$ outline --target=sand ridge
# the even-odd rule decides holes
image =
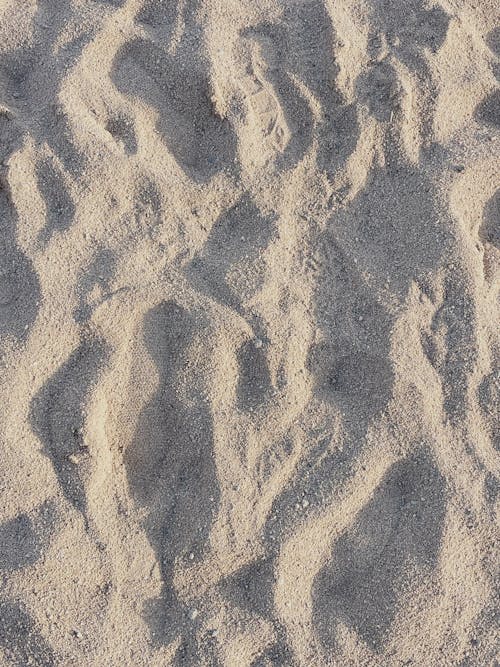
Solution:
[[[500,14],[494,0],[253,0],[0,0],[0,418],[2,511],[0,517],[0,665],[267,667],[496,665],[496,578],[498,574],[498,316],[500,191]]]

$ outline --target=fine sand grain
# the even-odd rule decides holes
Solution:
[[[8,667],[494,667],[497,663],[497,577],[500,225],[500,9],[497,0],[0,0],[0,665]]]

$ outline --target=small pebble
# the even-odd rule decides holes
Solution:
[[[80,459],[76,454],[72,454],[68,456],[68,461],[69,461],[75,465],[77,465],[80,463]]]
[[[73,630],[73,634],[77,639],[81,639],[82,637],[82,635],[80,631],[76,629]]]
[[[262,340],[258,338],[256,338],[254,342],[254,344],[255,348],[259,349],[262,348],[263,344]]]
[[[198,617],[199,613],[197,609],[193,609],[190,613],[190,619],[194,621],[194,620]]]

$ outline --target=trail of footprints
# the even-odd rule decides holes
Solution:
[[[389,343],[398,312],[375,298],[365,276],[389,288],[401,304],[414,280],[425,288],[425,276],[441,267],[441,258],[422,246],[420,236],[439,237],[442,250],[453,243],[443,224],[431,182],[397,151],[397,161],[373,169],[368,183],[317,237],[320,258],[313,303],[320,339],[310,346],[305,371],[313,380],[304,418],[322,404],[327,417],[320,427],[326,432],[340,410],[345,428],[345,452],[332,448],[329,439],[299,459],[295,476],[275,499],[261,535],[262,556],[232,572],[222,572],[214,585],[221,607],[269,622],[274,637],[251,665],[294,665],[293,643],[275,608],[274,594],[281,543],[308,521],[308,511],[350,480],[368,431],[389,406],[395,382]],[[158,373],[156,391],[141,409],[134,438],[122,448],[127,481],[135,502],[145,510],[142,526],[158,560],[163,586],[159,601],[161,626],[150,624],[160,645],[182,638],[175,665],[217,664],[217,639],[207,643],[206,630],[192,631],[188,608],[175,589],[175,574],[185,559],[200,563],[210,554],[210,536],[222,499],[215,452],[213,414],[206,398],[207,371],[190,363],[207,315],[168,298],[151,307],[142,322],[142,339]],[[447,507],[445,478],[429,444],[406,454],[388,470],[351,525],[331,547],[331,556],[313,576],[312,623],[326,663],[337,652],[336,633],[339,622],[351,627],[373,652],[382,654],[395,617],[400,591],[412,583],[405,579],[408,563],[423,577],[430,576],[437,566]],[[381,123],[388,123],[402,93],[394,67],[382,58],[356,84],[358,103],[350,103],[336,85],[336,34],[324,2],[282,3],[282,23],[254,25],[240,31],[253,53],[245,81],[252,108],[276,155],[277,174],[294,169],[317,141],[317,169],[333,179],[355,150],[360,135],[359,104]],[[229,120],[215,113],[209,70],[199,42],[202,35],[197,2],[172,3],[147,0],[135,17],[148,34],[124,43],[115,57],[111,80],[123,97],[136,97],[158,112],[157,129],[174,160],[198,186],[225,170],[238,177],[238,137]],[[105,372],[113,351],[102,338],[85,333],[78,347],[32,399],[29,422],[56,474],[62,495],[99,541],[87,499],[96,462],[84,442],[87,399]],[[266,281],[265,251],[279,234],[276,216],[263,213],[249,191],[216,220],[203,247],[183,268],[191,292],[238,314],[255,331],[265,331],[265,320],[250,313],[247,304]],[[473,299],[450,275],[422,348],[442,380],[446,417],[457,424],[466,416],[468,379],[475,368]],[[37,315],[40,285],[30,260],[16,242],[16,212],[9,188],[2,176],[0,194],[3,241],[0,274],[0,335],[25,338]],[[50,248],[51,239],[71,229],[77,208],[70,186],[81,161],[64,111],[49,118],[55,132],[33,138],[51,143],[36,165],[37,186],[45,205],[45,225],[38,238],[39,248]],[[23,514],[0,526],[0,569],[8,573],[37,563],[57,525],[50,500],[30,515]],[[251,335],[233,351],[238,376],[233,409],[251,420],[277,390],[277,378],[261,338]],[[0,645],[9,664],[62,665],[21,602],[0,600]],[[438,48],[445,38],[448,19],[443,9],[424,10],[416,0],[407,12],[398,13],[398,57],[410,67],[420,60],[423,47]],[[132,115],[110,111],[104,128],[130,157],[139,151]],[[10,100],[27,80],[38,53],[3,60],[2,78]],[[489,202],[479,234],[482,241],[498,249],[498,195]],[[498,379],[491,372],[478,387],[479,401],[486,417],[497,400]],[[13,153],[22,146],[22,126],[0,117],[1,142]],[[80,277],[81,302],[73,317],[84,326],[93,320],[87,297],[94,285],[85,272]],[[497,93],[491,94],[476,111],[479,122],[498,128]],[[412,49],[405,46],[404,36],[422,19],[435,28]],[[496,477],[485,473],[485,498],[491,503],[499,490]],[[373,2],[374,22],[386,29],[383,5]],[[162,211],[153,186],[142,207]],[[357,262],[366,268],[363,276],[350,254],[352,237],[359,239]],[[423,188],[429,192],[425,211],[416,208],[416,194]],[[294,505],[307,489],[312,497],[298,514]],[[95,265],[111,265],[115,260],[104,248]],[[439,357],[439,337],[445,330],[447,357]],[[166,49],[175,32],[180,35],[175,50]],[[318,100],[322,114],[315,116],[310,99]],[[59,79],[48,82],[56,101]],[[128,3],[110,0],[106,4],[118,10]],[[447,307],[450,300],[460,304],[460,313]],[[496,32],[490,38],[493,50],[499,50]],[[35,85],[22,86],[36,97]],[[376,263],[379,256],[388,256],[381,267]],[[43,41],[49,53],[50,36]]]

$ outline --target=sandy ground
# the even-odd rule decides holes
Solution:
[[[0,665],[4,666],[153,667],[317,667],[336,666],[493,667],[496,663],[498,459],[500,188],[500,10],[496,0],[0,0],[0,575]]]

